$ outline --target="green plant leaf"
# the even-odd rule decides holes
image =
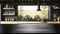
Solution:
[[[57,13],[54,13],[53,16],[55,18],[57,18]]]
[[[40,20],[40,16],[38,15],[36,15],[35,14],[34,19],[39,20]]]

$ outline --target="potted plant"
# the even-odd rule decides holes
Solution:
[[[34,18],[35,21],[39,21],[41,19],[39,15],[35,15]]]
[[[54,13],[53,15],[54,21],[56,21],[57,15],[57,13]]]
[[[32,20],[32,17],[28,15],[27,14],[24,18],[25,20],[30,21]]]
[[[19,20],[23,20],[23,16],[21,15],[19,15]]]

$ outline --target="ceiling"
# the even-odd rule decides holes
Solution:
[[[6,0],[0,0],[1,3],[13,3],[13,2],[18,4],[22,4],[25,5],[23,4],[27,5],[25,4],[30,5],[37,5],[38,3],[38,1],[39,1],[40,4],[45,5],[50,5],[59,4],[60,6],[60,0]]]

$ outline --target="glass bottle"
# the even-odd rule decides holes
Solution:
[[[7,3],[6,6],[7,9],[9,7]]]

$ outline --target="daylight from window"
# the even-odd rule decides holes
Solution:
[[[41,11],[37,11],[38,7],[38,6],[33,5],[35,6],[31,5],[33,6],[25,5],[27,6],[23,5],[24,6],[19,5],[18,8],[18,16],[21,15],[24,17],[27,15],[31,16],[33,18],[37,15],[41,18],[48,18],[48,6],[45,6],[41,5],[40,7]]]

